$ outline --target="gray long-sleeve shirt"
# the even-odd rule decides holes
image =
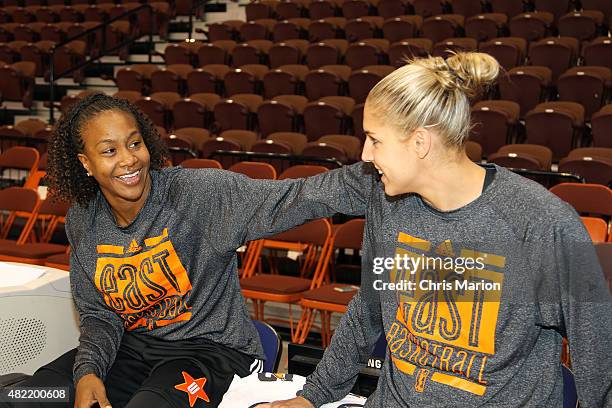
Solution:
[[[168,340],[206,339],[262,359],[263,354],[257,333],[252,324],[241,295],[237,271],[236,249],[246,242],[282,231],[311,219],[329,216],[337,212],[364,214],[366,197],[371,189],[373,178],[362,175],[360,165],[308,179],[279,181],[251,180],[244,176],[220,170],[191,170],[176,168],[151,171],[152,187],[150,194],[136,219],[125,228],[117,226],[107,202],[100,192],[86,209],[74,204],[67,215],[66,230],[72,249],[70,278],[73,296],[80,316],[81,334],[74,369],[75,385],[84,374],[94,373],[103,380],[115,358],[124,330]]]
[[[574,210],[542,187],[497,166],[496,175],[492,183],[477,200],[455,211],[441,212],[432,208],[415,195],[389,199],[379,185],[369,195],[362,255],[362,285],[342,319],[323,358],[300,394],[317,406],[340,399],[350,391],[361,366],[367,362],[374,344],[382,332],[389,343],[377,390],[368,398],[367,407],[544,407],[557,408],[562,406],[563,384],[560,362],[563,335],[568,337],[580,404],[585,408],[612,407],[612,300],[588,234]],[[445,264],[404,262],[404,255],[410,259],[443,259]],[[460,263],[480,259],[465,270]],[[383,260],[394,259],[385,266]],[[392,287],[390,283],[406,285]]]

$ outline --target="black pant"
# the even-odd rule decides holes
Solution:
[[[146,336],[125,333],[114,363],[110,369],[104,382],[108,399],[114,408],[181,408],[190,406],[190,400],[195,400],[194,408],[217,407],[236,374],[242,377],[248,375],[252,366],[256,366],[252,357],[214,343],[201,340],[172,341],[163,341]],[[73,385],[72,371],[77,349],[73,349],[37,371],[32,377],[18,387],[70,387],[70,403],[20,403],[8,406],[18,408],[74,408],[75,389]]]

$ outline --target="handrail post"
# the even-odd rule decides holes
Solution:
[[[106,55],[107,33],[107,32],[110,27],[110,25],[105,25],[102,29],[102,43],[98,53],[98,57],[103,57],[101,56]]]
[[[49,122],[52,126],[55,123],[54,118],[54,90],[55,72],[54,59],[56,47],[52,47],[51,51],[50,74],[49,78],[50,88],[49,96],[50,100],[50,111],[49,109],[50,115]]]
[[[197,2],[193,2],[195,3],[192,3],[192,9],[190,14],[189,15],[189,23],[188,40],[191,40],[192,36],[193,24],[193,15],[196,9],[195,4],[196,6]]]
[[[204,4],[208,2],[208,0],[196,0],[192,2],[191,14],[190,12],[189,17],[189,25],[188,40],[192,40],[193,24],[193,17],[196,13],[196,11],[199,11]]]
[[[156,25],[155,13],[154,12],[153,8],[150,6],[148,9],[149,14],[151,23],[149,33],[149,37],[148,58],[148,63],[151,64],[152,62],[152,47],[154,47],[153,42],[153,29]]]

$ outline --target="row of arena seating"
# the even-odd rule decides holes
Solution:
[[[146,97],[134,91],[120,91],[114,95],[130,100],[150,116],[155,124],[168,130],[190,127],[199,127],[212,130],[214,134],[231,129],[255,130],[265,136],[271,133],[281,131],[306,133],[310,142],[325,134],[352,134],[363,141],[363,133],[361,123],[363,112],[363,103],[356,103],[355,99],[344,96],[323,96],[313,102],[301,95],[279,95],[267,100],[256,94],[236,94],[227,99],[222,99],[219,95],[211,93],[198,93],[182,99],[176,92],[158,92]],[[487,100],[476,103],[472,109],[475,126],[471,138],[482,145],[485,157],[494,152],[501,146],[510,142],[517,141],[548,146],[553,150],[555,162],[564,156],[574,147],[585,144],[584,134],[588,128],[585,124],[585,108],[580,104],[568,101],[546,102],[538,104],[526,114],[523,127],[520,121],[520,106],[513,101],[497,100]],[[606,105],[593,115],[591,125],[593,145],[597,147],[612,147],[611,126],[612,105]],[[83,94],[64,98],[65,107],[74,102]]]
[[[357,139],[347,135],[326,135],[313,142],[308,142],[304,134],[289,132],[279,132],[270,134],[266,139],[257,139],[253,132],[241,130],[224,131],[220,136],[204,140],[199,151],[200,157],[215,157],[215,151],[246,151],[258,153],[269,153],[306,156],[318,159],[332,159],[347,164],[356,160],[360,157],[361,147]],[[566,157],[562,158],[556,168],[559,174],[568,174],[579,175],[588,183],[608,185],[612,182],[612,149],[587,147],[571,150]],[[487,162],[510,168],[550,172],[553,152],[545,146],[530,144],[511,144],[501,146],[497,152],[489,155]],[[166,136],[167,145],[185,149],[195,149],[194,135],[200,128],[182,128]],[[482,158],[482,149],[478,143],[469,140],[467,147],[468,154],[472,160],[480,162]],[[182,161],[187,155],[176,155],[174,161],[182,164],[191,158]],[[270,158],[273,165],[275,160]]]
[[[511,127],[504,128],[507,120],[501,109],[508,106],[499,106],[500,101],[488,101],[475,105],[473,113],[476,121],[485,126],[476,126],[468,143],[468,156],[479,163],[485,155],[487,161],[506,167],[540,171],[555,171],[579,175],[587,182],[608,185],[612,182],[612,148],[593,147],[572,148],[573,128],[565,129],[558,124],[568,112],[561,109],[554,113],[546,112],[550,107],[534,112],[528,118],[527,138],[523,144],[505,144],[515,139],[507,139]],[[282,102],[282,97],[275,103],[269,103],[269,112],[260,112],[261,125],[270,127],[270,132],[258,134],[254,131],[245,129],[228,129],[213,134],[209,130],[195,126],[178,127],[169,131],[158,125],[158,131],[171,150],[174,165],[182,164],[184,160],[193,157],[209,158],[219,151],[265,153],[311,157],[317,159],[330,159],[346,164],[359,160],[363,141],[355,136],[339,133],[340,129],[323,126],[308,134],[300,133],[289,126],[296,120],[284,110],[289,105]],[[0,128],[0,146],[5,150],[14,145],[29,145],[38,147],[43,152],[46,148],[46,141],[52,129],[43,122],[34,119],[21,122],[16,126],[5,126]],[[288,116],[287,130],[278,127],[274,130],[275,118]],[[322,121],[321,111],[312,114],[306,123]],[[223,112],[228,120],[233,116],[219,107],[216,113]],[[190,118],[189,112],[182,112],[182,118]],[[491,108],[482,110],[487,102]],[[284,95],[290,100],[295,95]],[[28,170],[30,163],[22,168]],[[333,103],[324,103],[333,107]],[[515,115],[519,111],[515,106]],[[556,117],[557,123],[551,120]]]
[[[503,14],[510,18],[525,12],[544,12],[551,13],[557,20],[563,15],[569,12],[591,10],[599,11],[607,17],[612,16],[612,6],[605,0],[453,0],[314,0],[295,0],[289,1],[266,0],[252,2],[246,6],[246,13],[247,21],[264,18],[286,19],[300,17],[309,17],[314,20],[334,16],[343,16],[350,19],[370,15],[379,15],[386,18],[406,14],[416,14],[426,18],[434,15],[445,14],[456,14],[468,17],[485,13],[494,13]]]
[[[270,69],[260,64],[247,64],[235,69],[225,65],[213,64],[197,69],[185,64],[173,64],[160,69],[151,65],[138,65],[120,69],[117,73],[115,80],[119,91],[135,91],[144,95],[148,95],[158,92],[174,92],[185,97],[203,93],[215,93],[229,97],[239,93],[257,93],[268,99],[281,95],[302,95],[311,101],[324,96],[350,96],[358,103],[364,102],[368,92],[380,79],[394,71],[395,67],[387,65],[373,65],[354,70],[348,65],[324,65],[316,69],[310,69],[304,65],[295,64],[283,65],[275,69]]]
[[[48,7],[7,7],[0,9],[0,66],[7,68],[1,76],[17,77],[22,89],[15,89],[15,84],[8,84],[1,80],[3,87],[2,92],[4,100],[23,100],[26,107],[31,106],[31,89],[24,89],[33,86],[32,70],[35,76],[48,78],[52,50],[61,43],[99,25],[110,18],[117,17],[143,4],[135,2],[130,3],[93,5],[80,4],[74,6],[52,5]],[[156,27],[158,35],[167,37],[168,22],[174,15],[175,9],[167,2],[154,2],[150,4],[154,11],[154,22],[148,11],[144,9],[121,20],[111,23],[106,30],[99,30],[56,49],[54,58],[56,74],[64,72],[85,61],[88,56],[94,56],[113,48],[130,38],[138,38]],[[80,69],[73,72],[74,81],[81,83],[85,80],[84,71]],[[127,58],[128,47],[113,51],[123,59]],[[12,70],[5,67],[18,62],[23,63]],[[61,15],[63,22],[55,22]],[[34,20],[39,17],[39,21]]]
[[[557,172],[579,175],[588,183],[600,184],[609,186],[612,181],[612,149],[606,148],[587,147],[574,149],[558,162]],[[540,171],[550,171],[553,151],[545,146],[533,144],[513,144],[501,146],[498,151],[488,156],[487,162],[510,168]]]
[[[610,114],[612,106],[608,104],[593,115],[590,129],[586,124],[584,107],[580,104],[573,102],[563,101],[539,103],[524,116],[523,123],[519,121],[519,105],[515,102],[503,100],[488,100],[479,102],[472,108],[473,121],[475,126],[471,133],[470,138],[482,145],[485,157],[494,152],[502,145],[512,141],[517,141],[546,146],[553,151],[553,160],[556,161],[568,154],[572,148],[580,146],[588,146],[590,141],[594,147],[612,148],[611,118]]]
[[[315,141],[322,136],[333,134],[350,134],[363,141],[362,121],[363,103],[347,96],[324,96],[312,102],[302,95],[282,94],[266,100],[261,95],[245,93],[233,95],[226,100],[214,93],[197,93],[183,99],[177,92],[157,92],[145,97],[137,91],[119,91],[114,95],[129,100],[139,106],[157,126],[167,131],[188,127],[208,129],[216,135],[226,130],[235,129],[249,130],[260,133],[263,137],[276,132],[304,132],[308,141]],[[515,102],[503,100],[484,100],[475,104],[471,110],[475,125],[470,138],[482,146],[483,154],[486,158],[505,144],[519,142],[547,146],[552,150],[555,163],[566,156],[572,148],[589,145],[584,136],[589,128],[591,132],[594,147],[612,147],[612,105],[607,105],[594,113],[589,127],[585,125],[586,112],[583,105],[568,101],[538,103],[524,115],[524,127],[521,121],[521,106]],[[353,75],[354,91],[360,90],[363,99],[378,78],[362,78],[363,84],[358,84],[359,76]],[[92,91],[86,91],[62,98],[62,111],[66,110],[71,104]],[[311,85],[324,94],[326,82],[315,78]]]
[[[347,164],[359,159],[361,148],[355,137],[344,135],[326,135],[313,142],[307,142],[304,134],[289,132],[279,132],[270,134],[266,139],[255,139],[256,135],[249,131],[237,130],[224,131],[220,136],[207,139],[201,144],[200,157],[215,157],[215,151],[248,151],[252,152],[307,156],[316,159],[332,159]],[[575,148],[555,166],[559,174],[569,174],[581,176],[586,182],[608,186],[612,184],[612,148]],[[497,152],[489,155],[487,162],[510,168],[550,172],[551,166],[552,151],[545,146],[529,144],[512,144],[501,146]],[[195,149],[193,138],[196,128],[183,128],[166,136],[167,145],[186,149]],[[478,143],[469,140],[467,147],[468,154],[472,160],[480,162],[482,149]],[[183,165],[186,155],[174,155],[174,161]],[[276,165],[275,159],[268,160]]]
[[[532,41],[536,41],[556,33],[547,28],[546,21],[550,20],[538,14],[528,14],[516,16],[510,24],[510,30],[504,29],[504,15],[489,14],[477,16],[466,22],[465,29],[463,17],[456,15],[443,15],[430,17],[424,21],[421,16],[406,15],[387,19],[377,16],[372,16],[349,20],[343,18],[333,17],[322,20],[311,20],[300,18],[280,22],[270,19],[262,19],[246,23],[240,20],[211,24],[207,34],[209,41],[228,40],[247,41],[261,39],[266,39],[281,42],[291,39],[308,38],[312,43],[331,38],[345,38],[351,42],[369,38],[383,37],[393,42],[422,35],[436,43],[449,38],[462,37],[464,33],[475,40],[484,41],[509,35]],[[29,42],[48,41],[60,41],[93,26],[109,17],[117,16],[132,8],[139,7],[139,2],[120,5],[106,5],[113,8],[104,15],[102,8],[95,6],[84,6],[97,15],[83,15],[84,22],[77,17],[58,23],[48,21],[32,22],[25,17],[18,22],[6,22],[0,25],[0,42],[23,41]],[[148,13],[143,12],[133,16],[133,20],[113,23],[112,30],[125,34],[126,23],[130,23],[127,28],[136,29],[146,32],[151,24]],[[567,30],[562,24],[559,31],[561,36],[572,37],[581,40],[593,40],[598,34],[607,35],[607,30],[589,30],[571,24]],[[567,20],[579,17],[574,15],[567,15]],[[543,23],[540,29],[535,22]]]
[[[454,13],[466,16],[489,12],[502,13],[512,17],[523,12],[532,11],[549,12],[558,17],[565,13],[572,11],[591,10],[598,10],[608,16],[612,15],[612,7],[607,0],[443,0],[335,0],[331,1],[321,0],[295,0],[289,1],[266,0],[253,2],[246,7],[246,14],[247,20],[272,17],[282,19],[311,16],[311,18],[319,18],[328,17],[330,13],[344,15],[352,18],[370,14],[377,14],[383,15],[391,13],[410,14],[414,13],[426,17],[437,14]],[[101,5],[117,3],[122,3],[117,0],[3,0],[0,4],[5,7],[20,7],[95,4]],[[176,9],[177,15],[185,15],[191,11],[192,0],[173,0],[173,5]]]
[[[261,132],[263,137],[278,132],[295,132],[304,131],[306,140],[316,141],[322,136],[350,133],[361,136],[360,128],[363,104],[356,104],[352,98],[339,96],[326,97],[311,103],[305,97],[297,95],[280,95],[266,102],[259,94],[238,94],[229,99],[222,99],[216,94],[196,94],[182,100],[178,94],[169,92],[155,93],[146,98],[134,91],[121,91],[117,96],[130,99],[139,106],[165,131],[187,127],[212,128],[215,134],[236,128]],[[492,154],[505,144],[517,140],[549,146],[555,161],[564,158],[572,148],[580,145],[580,138],[584,128],[584,107],[571,102],[550,102],[538,105],[526,115],[524,131],[519,125],[519,105],[510,101],[489,100],[480,102],[473,107],[474,122],[483,124],[474,128],[471,138],[480,143],[485,157]],[[610,109],[608,105],[594,115],[593,128],[597,146],[602,139],[605,145],[611,133],[605,130],[610,122]],[[328,143],[324,150],[331,156],[337,157],[342,161],[356,158],[356,149],[346,147],[341,155]],[[258,146],[259,151],[284,152],[282,147],[265,142]],[[202,152],[202,146],[186,146],[176,135],[170,144],[176,147],[185,147]],[[599,181],[606,184],[609,179],[609,163],[605,163]],[[239,149],[225,142],[215,148],[225,150],[243,150],[245,143]],[[581,165],[591,167],[601,165],[600,160],[590,160]],[[575,171],[590,180],[594,180],[584,169]],[[73,102],[77,97],[66,97],[66,102]],[[217,141],[208,144],[211,150]],[[526,139],[519,139],[524,132]],[[312,146],[316,149],[321,150],[320,146]]]
[[[331,38],[344,38],[352,42],[367,38],[385,38],[392,42],[399,41],[406,38],[429,38],[435,43],[445,39],[465,36],[481,42],[500,37],[513,36],[532,42],[558,34],[547,27],[540,15],[530,14],[516,16],[512,21],[508,30],[504,22],[504,15],[487,14],[473,17],[464,22],[462,16],[452,15],[443,15],[431,17],[423,21],[423,17],[416,15],[405,15],[384,19],[379,16],[369,16],[347,20],[342,17],[331,17],[319,20],[312,20],[301,18],[282,21],[264,19],[247,22],[235,20],[211,24],[207,33],[208,41],[231,40],[246,42],[251,40],[264,39],[280,42],[292,39],[304,39],[315,42]],[[35,42],[43,40],[60,42],[105,20],[103,17],[85,16],[83,20],[56,22],[2,22],[0,14],[0,42],[20,41]],[[576,38],[580,41],[591,41],[599,35],[606,36],[607,30],[588,30],[578,27],[558,30],[561,36]],[[142,11],[132,16],[131,21],[122,21],[132,23],[132,29],[145,33],[150,25],[148,12]],[[126,5],[115,5],[111,17],[118,16],[130,10]],[[542,28],[534,27],[534,21],[543,23]],[[134,8],[141,5],[137,3],[131,3]],[[117,26],[117,21],[111,27]]]
[[[115,80],[120,91],[133,91],[144,94],[163,92],[173,92],[185,97],[201,93],[214,93],[229,98],[236,94],[255,93],[267,98],[288,94],[303,95],[309,100],[316,100],[324,96],[350,96],[358,103],[364,102],[370,89],[381,79],[396,69],[389,65],[367,65],[356,68],[346,65],[323,65],[314,69],[298,64],[283,65],[273,70],[261,64],[248,64],[235,68],[220,64],[212,64],[196,69],[186,64],[173,64],[161,69],[150,65],[141,65],[124,68],[118,71]],[[599,66],[583,66],[570,68],[558,76],[553,93],[552,71],[548,67],[534,66],[522,66],[511,69],[507,75],[501,75],[498,94],[501,99],[512,100],[519,104],[521,119],[539,103],[547,101],[568,101],[581,104],[585,111],[584,115],[587,121],[610,100],[612,81],[612,69]]]
[[[138,7],[147,2],[137,2],[126,2],[118,4],[86,4],[64,5],[39,6],[17,7],[2,7],[0,10],[0,22],[4,23],[25,24],[69,22],[98,21],[105,21],[109,19],[123,14],[127,11]],[[169,2],[152,2],[148,3],[155,7],[157,12],[169,14]],[[164,3],[166,6],[159,6]]]
[[[102,40],[91,43],[79,40],[74,40],[60,47],[56,41],[45,40],[34,42],[18,40],[7,43],[0,43],[0,66],[10,65],[18,62],[28,66],[28,74],[31,70],[34,76],[42,77],[47,81],[49,80],[51,53],[54,48],[56,49],[54,58],[56,74],[63,73],[85,61],[88,55],[98,55],[99,48],[92,48],[98,43],[102,44]],[[120,44],[129,37],[130,25],[126,22],[118,22],[111,25],[106,37],[105,48],[109,50]],[[84,81],[83,69],[75,71],[73,75],[74,81],[80,83]],[[78,24],[81,33],[87,29],[86,25]],[[118,52],[125,58],[127,49]],[[24,78],[33,80],[33,76],[24,74]],[[99,24],[93,23],[92,27]]]
[[[164,14],[169,14],[169,17],[189,15],[192,11],[194,0],[188,0],[156,1],[140,0],[136,0],[125,2],[117,0],[4,0],[0,2],[2,6],[2,11],[0,11],[0,21],[5,22],[12,22],[27,23],[37,21],[53,22],[60,21],[83,21],[83,14],[87,12],[96,17],[109,18],[108,14],[112,12],[113,5],[118,5],[128,8],[132,8],[134,4],[145,3],[150,4],[158,12]],[[103,12],[87,11],[86,7],[90,5],[98,6]],[[64,6],[74,6],[75,11],[65,10]],[[167,6],[160,6],[163,2]]]
[[[351,69],[358,69],[370,65],[388,64],[395,67],[403,65],[407,56],[432,54],[446,56],[450,50],[477,50],[475,40],[467,39],[448,39],[433,46],[429,40],[419,39],[407,39],[390,45],[386,39],[367,39],[351,44],[342,39],[329,39],[310,44],[303,40],[292,40],[275,44],[265,40],[254,40],[239,45],[230,40],[204,44],[196,43],[174,44],[166,48],[165,56],[168,70],[185,80],[192,67],[204,63],[202,67],[227,64],[234,67],[258,64],[280,69],[283,65],[304,64],[311,69],[345,62]],[[502,38],[483,43],[477,48],[494,56],[506,70],[517,69],[522,72],[526,61],[535,66],[546,66],[550,72],[540,70],[544,85],[555,85],[561,75],[576,64],[578,53],[578,42],[570,38],[548,38],[532,44],[527,54],[526,50],[527,42],[518,38]],[[2,66],[22,62],[15,75],[27,80],[33,80],[33,76],[47,76],[49,68],[49,52],[55,43],[47,40],[34,43],[22,41],[0,44],[0,59]],[[584,49],[585,58],[581,61],[587,66],[612,68],[612,41],[606,37],[602,37]],[[56,72],[61,72],[84,60],[88,50],[85,41],[74,41],[56,51]],[[576,72],[589,72],[587,76],[598,76],[609,82],[607,69],[585,69],[582,64]],[[140,67],[139,72],[146,82],[152,73],[158,70],[157,66]],[[129,89],[122,85],[119,76],[129,71],[130,66],[118,72],[116,79],[121,90]],[[217,75],[222,75],[230,69],[214,68]],[[112,42],[109,38],[109,45],[121,40],[120,34]],[[262,76],[262,67],[254,75]],[[182,91],[193,92],[183,87]],[[139,90],[146,93],[146,87]]]
[[[520,65],[536,65],[547,66],[554,70],[555,80],[563,70],[578,65],[588,65],[612,67],[612,43],[609,37],[600,37],[583,45],[581,50],[579,41],[570,37],[549,37],[530,43],[520,37],[504,37],[478,43],[474,38],[446,38],[436,43],[424,38],[403,38],[399,35],[397,41],[380,38],[365,37],[353,42],[344,39],[326,38],[313,43],[302,39],[290,39],[278,42],[262,39],[255,39],[240,43],[233,40],[219,40],[208,43],[195,42],[173,43],[168,45],[163,53],[166,65],[184,64],[196,67],[212,64],[225,64],[237,67],[250,63],[263,64],[273,68],[288,64],[306,64],[311,68],[346,61],[347,65],[357,66],[374,65],[369,63],[361,64],[356,54],[364,53],[361,49],[367,49],[369,59],[380,63],[387,60],[390,65],[398,67],[403,65],[406,57],[430,55],[447,56],[449,51],[480,51],[488,53],[497,58],[502,66],[507,70]]]
[[[396,41],[400,39],[417,37],[428,38],[435,42],[441,41],[446,38],[467,37],[480,41],[484,41],[498,37],[512,36],[524,38],[528,41],[535,41],[550,36],[563,36],[576,38],[580,41],[586,41],[608,34],[608,23],[603,23],[603,13],[595,11],[569,13],[561,18],[557,27],[552,26],[553,16],[549,13],[526,13],[516,16],[507,24],[505,14],[484,14],[471,17],[466,20],[462,15],[446,14],[429,17],[424,19],[418,15],[402,15],[386,18],[379,16],[366,16],[348,20],[343,17],[328,17],[318,20],[298,17],[287,20],[262,19],[246,22],[239,20],[229,20],[210,25],[207,34],[208,41],[226,40],[245,41],[256,39],[268,39],[277,42],[293,39],[308,39],[312,42],[328,38],[345,38],[351,41],[371,37],[381,37]]]
[[[100,24],[100,21],[91,21],[87,20],[82,22],[39,23],[41,22],[23,24],[13,23],[6,23],[0,24],[0,41],[4,43],[9,43],[13,41],[23,41],[27,43],[34,43],[40,41],[49,41],[55,43],[59,43],[77,35]],[[117,27],[117,22],[111,23],[109,32]]]
[[[252,40],[248,43],[238,45],[229,40],[222,40],[207,44],[197,43],[174,44],[166,48],[165,56],[167,64],[189,63],[196,65],[203,63],[230,63],[238,67],[247,63],[267,63],[274,68],[280,64],[305,62],[311,69],[330,63],[345,62],[354,69],[363,66],[362,60],[369,65],[389,62],[396,66],[402,64],[404,55],[419,55],[430,53],[445,55],[447,49],[476,49],[477,45],[473,39],[450,38],[435,44],[425,39],[406,39],[392,45],[384,39],[374,39],[361,38],[358,43],[350,45],[345,39],[326,39],[321,43],[309,44],[304,41],[290,40],[283,44],[273,44],[267,40]],[[480,49],[497,57],[504,68],[509,69],[518,64],[529,63],[535,65],[547,65],[551,68],[553,85],[561,72],[577,63],[593,65],[612,65],[610,54],[612,46],[608,37],[600,37],[584,48],[585,60],[577,60],[580,54],[577,40],[570,38],[547,38],[532,44],[527,54],[527,42],[518,38],[508,37],[495,39],[481,44]],[[36,65],[36,76],[44,76],[48,69],[48,53],[53,44],[50,39],[31,44],[20,39],[0,46],[0,60],[10,64],[20,61],[33,61]],[[84,59],[85,55],[88,51],[86,42],[74,43],[57,55],[58,68],[68,67]],[[110,43],[119,41],[129,29],[129,25],[123,24],[121,29],[117,28],[112,30],[117,36],[110,36]],[[214,28],[214,24],[210,28],[209,37]],[[89,41],[91,45],[96,41]]]

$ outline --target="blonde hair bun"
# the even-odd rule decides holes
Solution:
[[[446,60],[440,57],[431,57],[406,61],[409,63],[397,69],[377,83],[368,95],[366,102],[371,113],[383,118],[385,122],[407,134],[420,127],[436,129],[444,138],[447,144],[462,147],[469,136],[470,126],[470,100],[481,93],[487,87],[494,83],[500,71],[499,63],[488,54],[472,52],[457,52]]]
[[[447,59],[446,64],[453,75],[457,75],[454,79],[455,85],[469,97],[471,98],[482,93],[487,88],[493,85],[497,79],[500,70],[500,66],[497,60],[493,57],[486,53],[466,52],[458,52]]]

